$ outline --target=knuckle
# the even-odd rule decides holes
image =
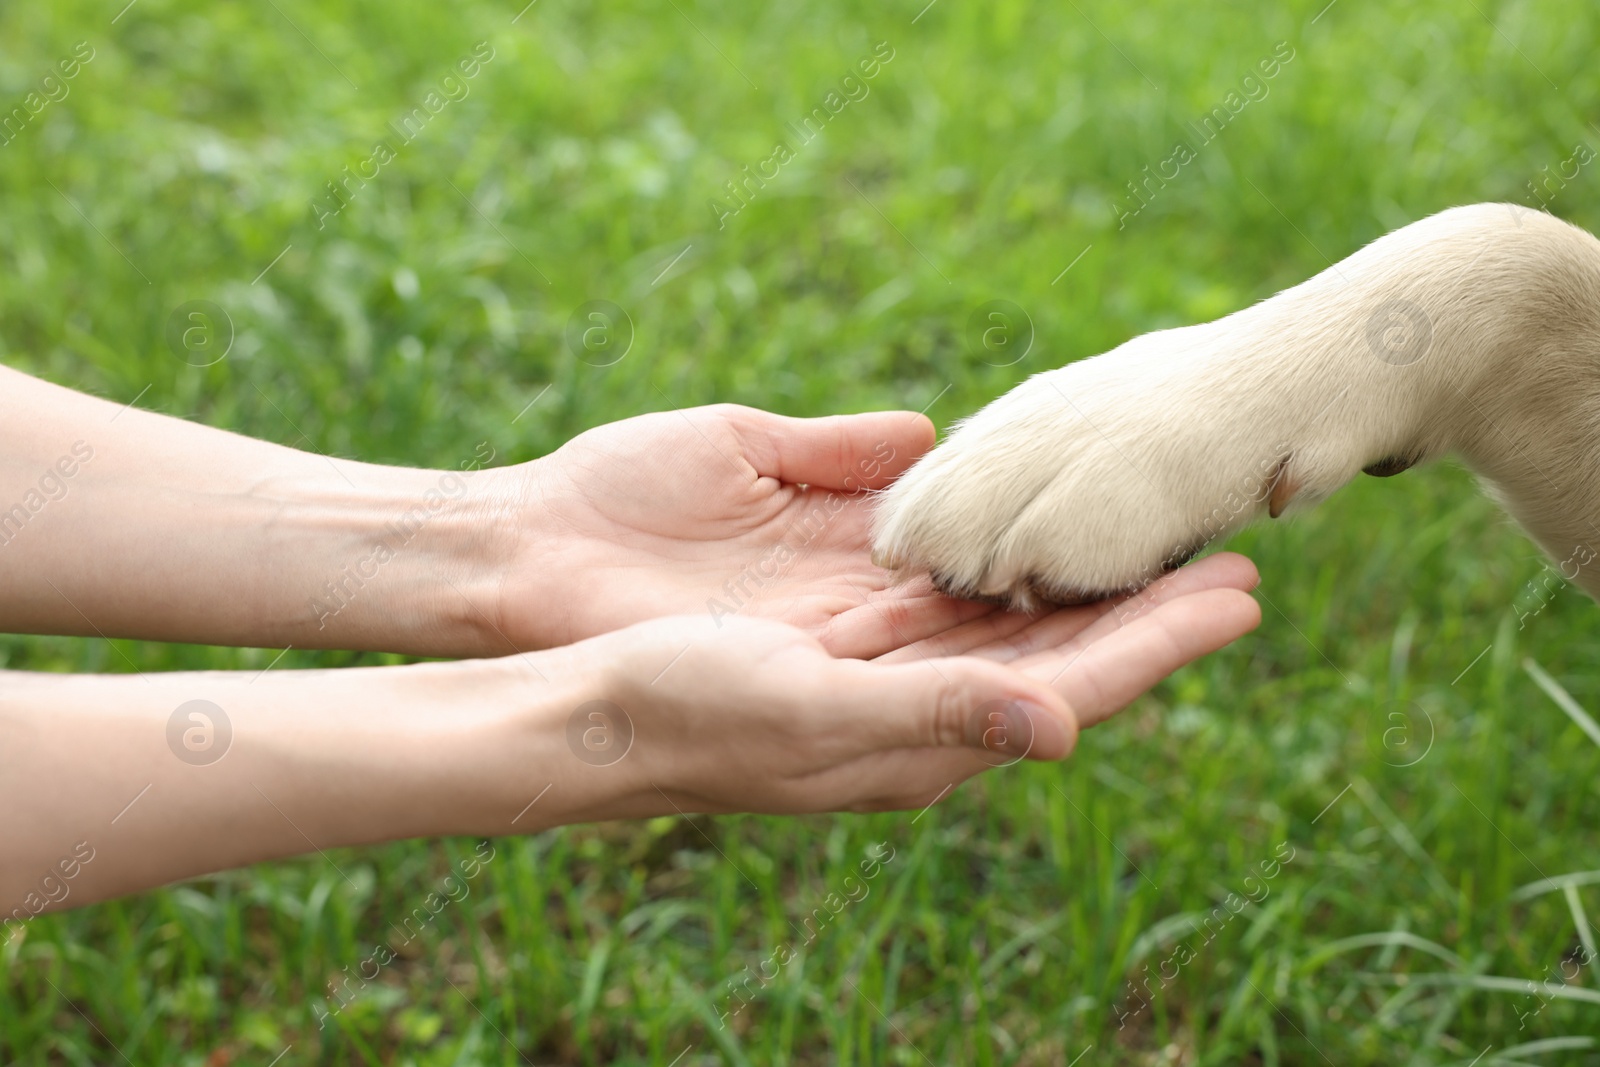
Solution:
[[[945,748],[962,747],[970,744],[971,714],[974,703],[970,685],[964,681],[952,680],[936,690],[931,711],[929,743],[931,747]]]

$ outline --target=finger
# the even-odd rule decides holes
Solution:
[[[1015,668],[1026,668],[1038,662],[1053,658],[1060,663],[1063,656],[1074,657],[1115,631],[1127,627],[1158,610],[1164,605],[1194,594],[1216,590],[1252,590],[1258,582],[1254,566],[1242,557],[1235,557],[1243,566],[1230,565],[1216,568],[1208,575],[1197,574],[1185,580],[1173,580],[1160,589],[1154,587],[1141,593],[1138,599],[1126,599],[1099,616],[1089,625],[1067,640],[1008,661]],[[1168,576],[1177,579],[1182,576]]]
[[[875,749],[967,749],[983,754],[987,763],[997,766],[1023,758],[1060,759],[1070,753],[1076,741],[1077,725],[1073,711],[1047,683],[981,659],[962,657],[895,665],[852,661],[842,664],[851,683],[844,687],[841,710],[850,720],[842,727],[854,730]]]
[[[975,602],[954,600],[936,592],[926,576],[884,589],[859,589],[852,586],[849,592],[861,602],[833,615],[815,636],[837,658],[874,659],[956,627],[976,617],[994,613],[995,607]],[[901,662],[912,662],[934,657],[912,653],[901,658]]]
[[[1001,662],[1017,657],[1006,651],[1013,647],[1010,642],[1032,627],[1041,626],[1060,616],[1083,613],[1084,609],[1072,608],[1062,609],[1042,618],[979,604],[987,609],[972,619],[886,653],[878,658],[879,663],[913,662],[921,658],[935,658],[971,654]],[[953,601],[951,603],[974,603],[978,602]]]
[[[1078,651],[1036,658],[1021,669],[1021,673],[1050,685],[1073,709],[1082,729],[1098,723],[1122,708],[1178,668],[1220,648],[1254,629],[1261,620],[1260,607],[1250,595],[1235,589],[1217,589],[1185,596],[1160,606]]]
[[[851,491],[882,488],[891,482],[934,444],[935,432],[931,421],[918,413],[898,411],[806,418],[787,417],[751,408],[728,406],[724,413],[743,444],[748,459],[760,475],[788,483],[802,483],[832,489]]]
[[[1219,553],[1174,571],[1134,594],[1090,605],[1058,609],[1040,617],[998,610],[883,657],[888,661],[904,661],[917,656],[977,655],[999,662],[1013,662],[1044,652],[1071,650],[1070,642],[1080,645],[1126,623],[1157,606],[1183,596],[1216,588],[1253,589],[1260,580],[1253,562],[1235,553]]]
[[[1012,642],[1021,654],[1010,658],[1012,662],[1047,651],[1076,652],[1115,630],[1126,626],[1166,604],[1186,596],[1217,589],[1229,589],[1247,592],[1259,585],[1259,574],[1250,559],[1234,553],[1219,553],[1171,572],[1144,589],[1097,606],[1085,623],[1069,633],[1065,627],[1037,635],[1029,633],[1021,635],[1029,640]]]

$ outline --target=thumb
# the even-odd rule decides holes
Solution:
[[[757,474],[791,484],[801,483],[850,492],[885,487],[933,445],[936,436],[931,421],[919,414],[902,410],[809,418],[782,416],[751,408],[732,408],[727,416]]]
[[[976,750],[984,761],[998,767],[1021,759],[1058,760],[1068,756],[1075,746],[1078,730],[1076,715],[1062,698],[1041,682],[996,663],[974,657],[956,657],[896,665],[862,664],[871,682],[853,688],[862,717],[879,725],[875,740],[882,748],[964,748]]]

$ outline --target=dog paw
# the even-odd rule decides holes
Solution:
[[[1281,514],[1292,499],[1302,504],[1326,496],[1368,465],[1374,473],[1395,473],[1409,465],[1411,456],[1383,454],[1333,432],[1317,433],[1318,407],[1327,408],[1331,390],[1315,383],[1264,388],[1251,363],[1206,326],[1149,334],[1099,357],[1035,376],[967,420],[885,492],[874,517],[874,560],[893,571],[929,572],[938,588],[952,596],[996,602],[1021,610],[1091,601],[1138,589],[1259,516]]]

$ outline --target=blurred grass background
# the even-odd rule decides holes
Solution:
[[[1458,202],[1538,202],[1527,185],[1600,140],[1596,10],[1567,0],[1408,3],[938,3],[759,5],[673,0],[666,4],[233,2],[62,3],[0,6],[0,116],[84,41],[95,56],[0,152],[0,360],[83,390],[290,444],[376,461],[456,467],[487,439],[505,461],[536,457],[583,428],[647,410],[731,400],[798,414],[908,406],[947,424],[1036,370],[1101,351],[1138,332],[1215,317],[1298,281],[1389,229]],[[405,946],[396,929],[476,843],[428,840],[335,855],[268,865],[34,922],[1,951],[0,1062],[31,1064],[1339,1064],[1599,1063],[1600,1003],[1593,967],[1575,967],[1600,888],[1516,892],[1544,878],[1598,868],[1599,752],[1524,671],[1532,657],[1589,709],[1600,707],[1600,611],[1571,588],[1529,601],[1546,563],[1454,468],[1433,468],[1380,484],[1365,479],[1311,516],[1237,538],[1263,570],[1261,632],[1175,678],[1086,740],[1070,765],[1015,767],[973,783],[922,816],[670,819],[501,840],[470,888]],[[15,637],[0,642],[4,666],[52,670],[265,668],[277,652]],[[722,229],[711,206],[882,42],[894,59]],[[1294,58],[1122,229],[1115,204],[1283,41]],[[735,1018],[731,981],[787,941],[877,841],[895,849],[879,877]],[[564,341],[569,316],[588,300],[614,301],[635,331],[626,359],[598,368]],[[164,340],[175,307],[200,299],[222,308],[234,338],[225,359],[197,368]],[[1027,358],[1006,367],[972,343],[971,313],[998,298],[1025,308],[1036,332]],[[494,57],[410,144],[389,130],[482,41]],[[396,156],[319,229],[311,203],[387,138]],[[1193,928],[1286,843],[1294,856],[1210,942]],[[1593,168],[1541,196],[1563,218],[1600,228]],[[329,991],[383,943],[401,954],[335,1015]],[[383,657],[291,652],[281,667],[383,661]],[[1154,977],[1182,945],[1193,954],[1167,984]]]

